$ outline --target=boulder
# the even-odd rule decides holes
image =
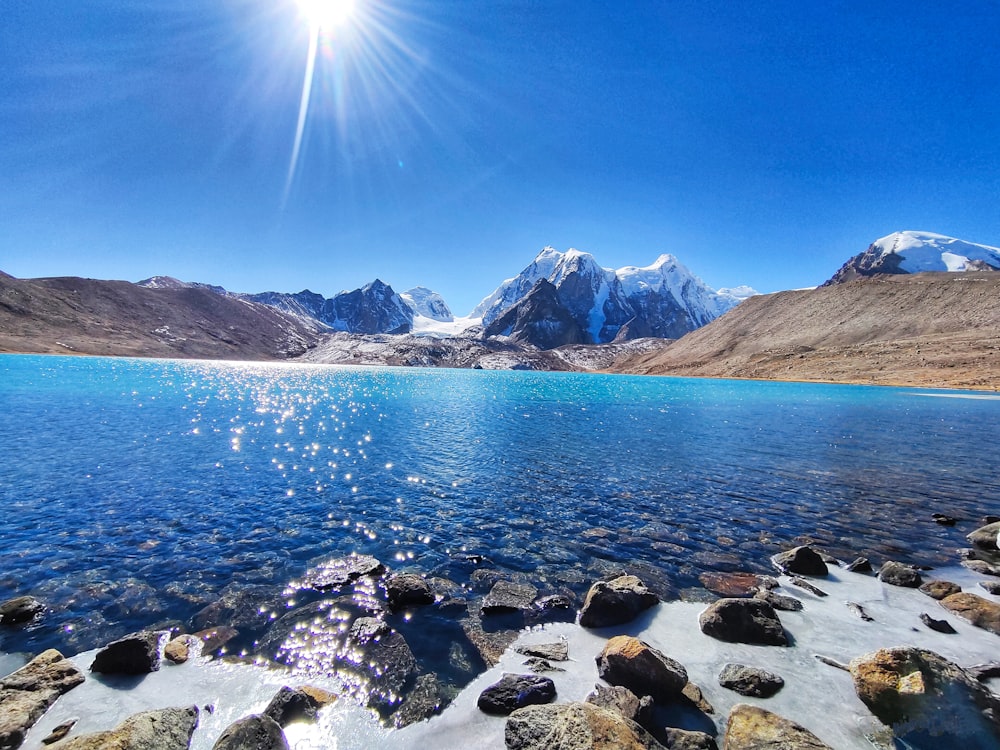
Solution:
[[[737,704],[731,709],[724,737],[723,750],[834,750],[808,730],[796,723],[759,707],[746,704]]]
[[[734,691],[742,695],[763,698],[768,698],[779,692],[784,685],[784,680],[779,676],[762,669],[739,664],[729,663],[724,667],[719,676],[719,684],[723,687]]]
[[[44,611],[44,605],[38,600],[30,596],[20,596],[0,603],[0,625],[15,625],[29,622]]]
[[[505,742],[507,750],[664,750],[663,746],[648,732],[637,724],[625,718],[618,712],[588,703],[567,703],[567,704],[531,706],[514,711],[507,720],[505,731]]]
[[[800,546],[772,556],[771,560],[778,568],[784,572],[817,577],[826,577],[829,571],[823,557],[809,546]]]
[[[90,669],[94,672],[113,675],[137,675],[146,674],[159,670],[160,664],[160,642],[164,636],[164,632],[142,631],[124,637],[107,645],[97,653]]]
[[[881,581],[893,585],[910,588],[916,588],[920,586],[922,582],[920,574],[916,569],[898,562],[888,561],[881,566],[877,576]]]
[[[908,735],[916,738],[941,737],[941,746],[960,747],[967,742],[973,747],[982,747],[981,738],[984,733],[1000,739],[997,723],[998,698],[963,669],[934,652],[910,647],[879,650],[853,659],[848,666],[857,694],[879,720],[893,727],[897,736],[905,742]]]
[[[213,750],[289,750],[289,746],[284,734],[280,725],[271,718],[263,715],[250,715],[235,722],[226,729],[213,746]]]
[[[918,590],[930,597],[937,600],[941,600],[953,594],[962,592],[961,586],[952,582],[941,580],[931,580],[921,584],[918,588]]]
[[[630,622],[643,611],[652,607],[659,603],[659,598],[646,587],[638,577],[631,575],[622,575],[610,581],[599,581],[593,584],[589,590],[580,614],[580,625],[593,628],[614,626]]]
[[[352,553],[348,556],[327,561],[309,570],[303,578],[302,585],[322,591],[343,586],[367,576],[381,576],[385,571],[385,567],[380,561],[369,555],[361,555]]]
[[[495,583],[483,601],[481,611],[483,615],[500,614],[528,610],[532,608],[533,602],[538,593],[537,589],[529,584],[521,584],[500,580]]]
[[[278,692],[272,699],[262,714],[272,719],[283,728],[294,721],[314,721],[321,703],[314,697],[303,691],[284,686]]]
[[[701,689],[695,683],[689,682],[684,687],[682,691],[682,698],[686,700],[689,704],[698,710],[706,714],[715,714],[715,709],[704,695]]]
[[[948,596],[940,602],[943,607],[966,620],[975,626],[1000,635],[1000,605],[985,599],[975,594],[962,592]]]
[[[1000,582],[996,581],[980,581],[979,585],[989,593],[992,595],[1000,595]]]
[[[711,735],[701,732],[668,727],[662,730],[667,750],[718,750],[717,743]]]
[[[389,577],[386,581],[386,593],[390,606],[395,609],[407,606],[420,606],[432,604],[435,598],[428,582],[420,576],[415,574],[398,574]]]
[[[966,537],[973,546],[981,550],[996,552],[998,551],[998,533],[1000,533],[1000,522],[995,522],[983,526],[970,533]]]
[[[654,701],[668,701],[679,696],[688,680],[686,669],[679,663],[637,638],[623,635],[610,639],[596,659],[599,676],[611,685],[623,686],[639,696],[651,695]]]
[[[870,573],[874,571],[869,560],[865,557],[858,557],[846,566],[847,571],[859,573]]]
[[[56,650],[50,649],[38,655],[22,668],[0,679],[0,748],[7,750],[19,747],[23,743],[25,734],[59,697],[85,681],[85,677],[72,662],[66,659]]]
[[[646,728],[650,728],[650,721],[652,717],[653,699],[647,695],[640,698],[626,687],[614,685],[609,687],[598,684],[593,692],[588,695],[584,702],[616,711],[626,718]]]
[[[186,634],[182,634],[169,641],[164,648],[163,657],[169,661],[176,664],[180,664],[184,663],[193,656],[201,656],[203,644],[201,640],[192,635]]]
[[[516,710],[525,706],[549,703],[555,699],[556,694],[555,685],[551,679],[537,675],[504,674],[500,680],[482,691],[477,702],[478,708],[486,714],[507,715]]]
[[[985,575],[1000,577],[1000,566],[989,562],[985,560],[972,558],[973,559],[966,559],[961,561],[961,565],[975,572]]]
[[[776,610],[787,611],[801,611],[803,608],[803,602],[795,597],[779,594],[772,590],[767,589],[763,589],[756,592],[754,598],[767,602]]]
[[[50,750],[187,750],[198,721],[199,710],[195,705],[184,708],[169,708],[143,712],[129,717],[113,729],[64,739],[49,745]]]
[[[752,644],[788,646],[788,640],[780,621],[771,605],[764,601],[756,599],[722,599],[711,604],[698,618],[702,633],[724,641]]]
[[[239,635],[239,631],[233,627],[227,626],[218,626],[201,630],[192,635],[201,642],[201,649],[195,655],[203,655],[212,653],[223,646],[231,640]]]

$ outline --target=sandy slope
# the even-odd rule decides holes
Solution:
[[[629,358],[615,366],[615,372],[908,385],[1000,390],[1000,274],[983,272],[880,276],[812,290],[784,292],[752,298],[710,324],[679,339],[663,351]]]

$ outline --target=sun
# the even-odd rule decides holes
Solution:
[[[328,31],[344,26],[350,22],[355,13],[356,0],[296,0],[301,14],[305,17],[312,27]]]

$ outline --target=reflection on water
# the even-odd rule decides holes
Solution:
[[[2,494],[0,598],[30,592],[53,608],[40,624],[4,635],[3,650],[85,649],[152,623],[196,628],[233,624],[242,634],[225,648],[311,669],[310,655],[322,652],[349,660],[351,622],[372,615],[400,630],[415,624],[438,631],[442,644],[412,644],[419,662],[466,662],[470,675],[481,666],[469,650],[458,660],[447,640],[462,627],[437,613],[386,613],[381,590],[356,593],[348,605],[318,591],[285,589],[314,565],[353,552],[372,554],[395,571],[412,570],[432,577],[459,602],[481,595],[498,576],[531,582],[541,591],[579,597],[594,578],[621,567],[636,569],[666,596],[695,588],[703,571],[763,570],[770,553],[807,539],[844,558],[860,554],[932,564],[950,561],[968,529],[939,527],[928,519],[933,510],[973,520],[1000,507],[1000,478],[988,466],[1000,432],[1000,404],[990,400],[913,398],[914,391],[879,388],[577,375],[7,356],[0,358]]]

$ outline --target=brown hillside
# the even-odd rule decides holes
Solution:
[[[725,315],[702,328],[688,334],[661,351],[624,360],[614,370],[629,373],[887,384],[1000,390],[1000,274],[978,272],[880,276],[812,290],[792,291],[750,298]]]
[[[292,317],[268,307],[197,288],[149,289],[123,281],[103,281],[70,277],[22,280],[2,274],[0,278],[0,352],[51,353],[76,353],[98,355],[230,359],[283,359],[303,353],[317,338],[314,332]]]

